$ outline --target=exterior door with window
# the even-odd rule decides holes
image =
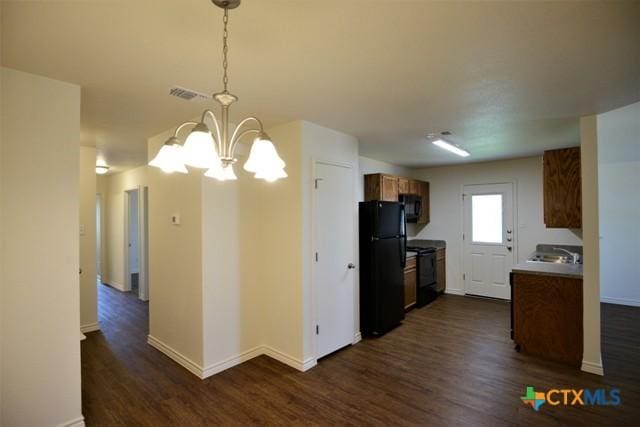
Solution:
[[[502,183],[504,184],[466,185],[463,190],[464,228],[463,235],[464,259],[464,274],[465,292],[469,294],[510,300],[509,274],[514,264],[517,233],[514,228],[513,183]]]

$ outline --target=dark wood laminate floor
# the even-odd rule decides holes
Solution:
[[[602,378],[514,352],[509,336],[509,306],[504,302],[446,295],[427,307],[409,313],[403,325],[382,338],[366,340],[322,360],[318,366],[303,374],[263,355],[205,380],[200,380],[146,344],[148,306],[130,293],[124,294],[106,286],[99,286],[99,314],[102,331],[89,334],[82,347],[83,412],[87,425],[143,425],[280,424],[331,425],[340,424],[471,425],[637,425],[640,418],[640,309],[603,304],[603,354],[606,376]],[[618,407],[553,407],[545,403],[537,414],[519,400],[527,384],[540,389],[616,387],[621,390],[622,404]]]

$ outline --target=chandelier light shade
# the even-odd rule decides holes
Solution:
[[[233,168],[233,164],[224,165],[218,164],[208,170],[205,174],[206,177],[210,177],[222,181],[228,181],[237,180],[237,176],[236,176]]]
[[[183,157],[183,147],[180,145],[180,141],[175,137],[170,137],[163,145],[158,153],[153,160],[149,162],[149,165],[155,167],[159,168],[166,173],[171,173],[175,172],[187,174],[188,170],[186,169]]]
[[[224,181],[237,180],[233,166],[237,161],[235,150],[239,142],[249,136],[255,137],[249,157],[244,166],[245,170],[254,174],[255,178],[271,182],[287,177],[285,170],[285,162],[280,158],[272,141],[264,131],[262,122],[257,117],[248,117],[243,120],[230,132],[229,107],[239,99],[228,91],[228,57],[228,20],[229,10],[237,8],[242,0],[211,0],[215,5],[224,9],[222,42],[223,46],[223,91],[213,95],[213,99],[220,104],[220,121],[213,111],[208,109],[203,112],[199,122],[188,121],[178,126],[173,135],[163,146],[153,160],[149,162],[150,166],[157,167],[167,173],[177,172],[188,173],[186,166],[207,169],[205,176]],[[191,129],[183,146],[180,142],[179,135],[183,129]]]
[[[183,149],[183,159],[185,164],[192,167],[209,169],[217,165],[220,161],[215,145],[213,137],[208,127],[203,123],[198,123],[191,131],[187,137]]]
[[[244,169],[249,172],[257,173],[266,172],[272,172],[285,168],[285,163],[279,156],[273,144],[267,135],[263,133],[255,139],[251,148],[248,160],[244,165]]]

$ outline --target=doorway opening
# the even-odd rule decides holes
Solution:
[[[129,291],[137,295],[140,300],[149,301],[148,276],[148,196],[148,187],[139,187],[124,192],[124,242],[125,246],[123,251],[124,267],[125,291]]]
[[[465,185],[463,191],[463,279],[465,294],[510,300],[509,274],[517,258],[517,235],[514,225],[516,215],[514,201],[514,183],[500,183],[499,184]]]
[[[96,276],[97,284],[102,283],[102,254],[102,232],[103,228],[102,225],[103,213],[102,209],[103,209],[102,195],[98,193],[96,196]]]

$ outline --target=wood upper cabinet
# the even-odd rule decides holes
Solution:
[[[404,292],[405,310],[406,310],[412,307],[416,304],[417,292],[417,270],[416,257],[407,258],[406,266],[404,270]]]
[[[428,224],[430,221],[430,197],[429,182],[423,182],[418,182],[419,186],[419,191],[418,193],[421,197],[422,204],[421,209],[421,214],[417,221],[418,224]]]
[[[409,180],[409,190],[408,194],[419,195],[421,194],[420,184],[422,184],[418,181],[412,180]]]
[[[381,175],[382,197],[382,201],[398,201],[399,192],[398,185],[398,180],[396,176]]]
[[[580,147],[545,151],[543,158],[544,218],[545,225],[549,228],[582,228],[581,174]]]
[[[398,182],[399,194],[409,194],[410,191],[409,180],[408,178],[400,177],[398,177]]]
[[[429,183],[410,179],[405,177],[396,176],[387,174],[378,173],[364,175],[364,183],[365,201],[375,200],[386,201],[398,201],[401,194],[411,194],[421,196],[422,204],[422,209],[421,214],[417,221],[418,224],[424,225],[430,223]]]
[[[520,347],[521,351],[539,356],[547,359],[570,364],[576,366],[580,366],[583,354],[583,286],[582,279],[519,273],[512,273],[512,308],[513,336],[514,340]]]
[[[446,287],[446,248],[439,248],[436,252],[436,288],[437,292],[441,293],[445,291]]]
[[[365,176],[365,201],[373,200],[388,201],[398,201],[399,191],[398,185],[399,181],[397,176],[382,174],[369,174]]]

